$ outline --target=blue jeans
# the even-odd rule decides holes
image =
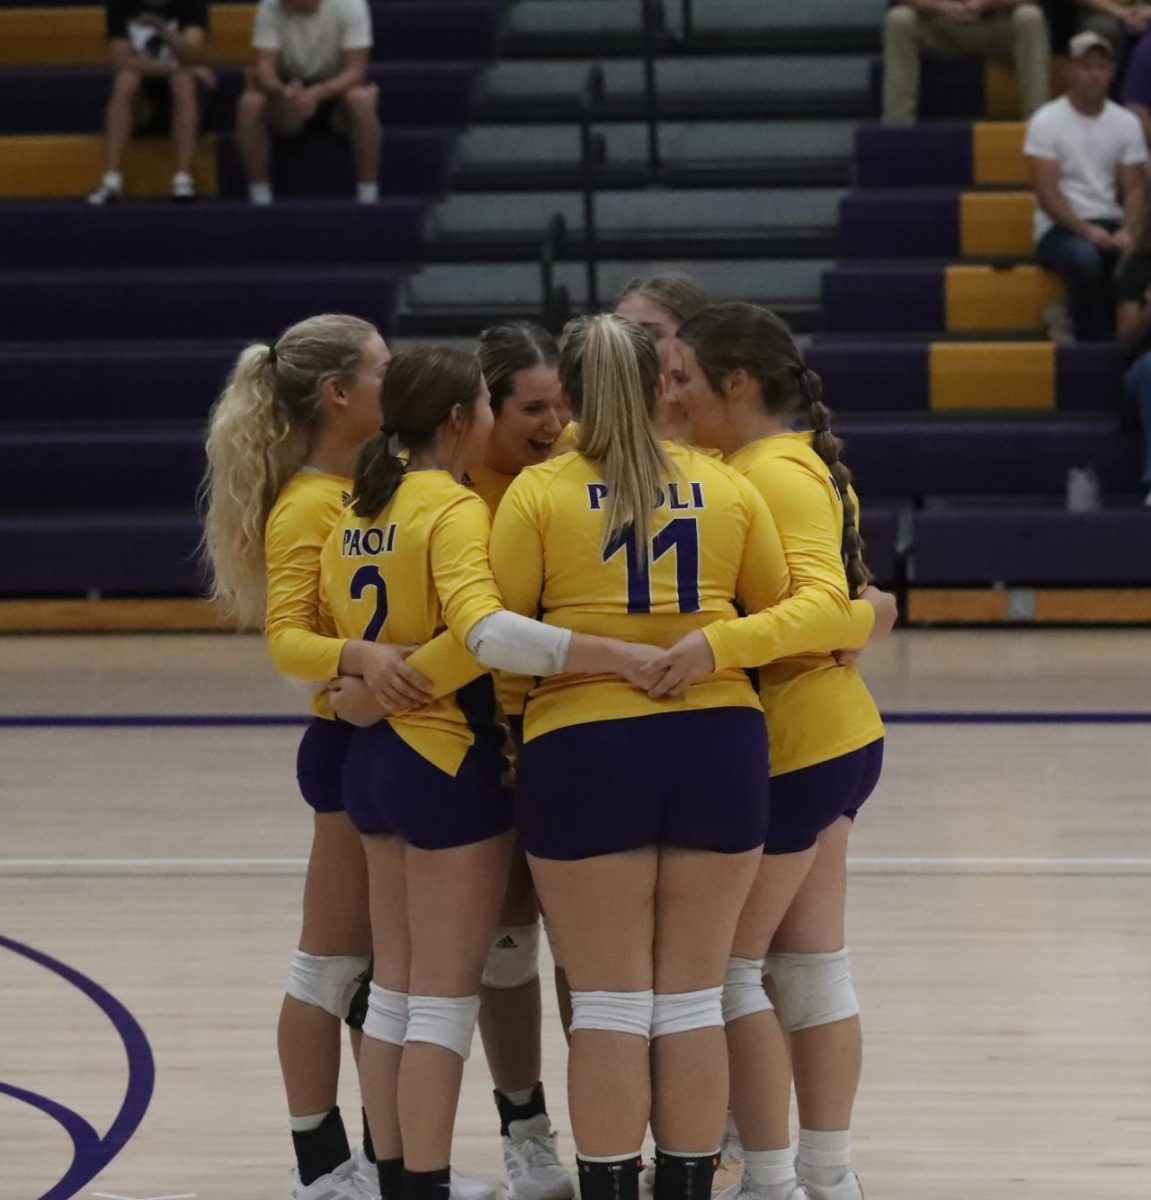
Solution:
[[[1151,485],[1151,351],[1148,351],[1135,360],[1126,373],[1124,380],[1125,391],[1134,402],[1142,424],[1144,441],[1143,482]]]
[[[1063,276],[1067,286],[1070,312],[1077,340],[1085,342],[1108,341],[1115,337],[1115,308],[1114,271],[1118,256],[1117,252],[1105,250],[1059,226],[1055,226],[1044,235],[1037,244],[1037,257],[1040,265]],[[1118,222],[1101,220],[1092,222],[1114,232],[1119,228]]]

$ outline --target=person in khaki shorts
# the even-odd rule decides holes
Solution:
[[[884,53],[883,122],[889,124],[911,124],[916,120],[919,95],[921,57],[946,58],[977,56],[1014,60],[1022,117],[1028,117],[1049,99],[1050,41],[1046,20],[1040,5],[1022,0],[903,0],[892,7],[885,20]]]

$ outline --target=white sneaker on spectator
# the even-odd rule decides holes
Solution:
[[[1064,301],[1056,300],[1046,305],[1042,312],[1041,319],[1048,335],[1054,343],[1069,344],[1076,342],[1073,324],[1068,307]]]
[[[822,1186],[815,1184],[808,1180],[802,1181],[805,1194],[812,1200],[863,1200],[864,1196],[863,1190],[857,1175],[852,1171],[848,1171],[832,1186]]]
[[[249,185],[249,199],[251,204],[255,206],[270,206],[273,202],[273,192],[270,183],[255,183]]]
[[[351,1158],[331,1172],[320,1177],[307,1186],[302,1184],[297,1173],[293,1168],[290,1200],[373,1200],[378,1194],[378,1188],[366,1189],[358,1172],[356,1159]]]
[[[1151,509],[1151,491],[1148,491],[1143,503],[1145,507]]]
[[[101,182],[87,197],[87,203],[95,205],[106,205],[122,198],[122,178],[118,172],[107,172]]]
[[[179,172],[173,176],[171,188],[171,197],[174,202],[190,202],[196,199],[194,180],[188,172]]]
[[[572,1179],[561,1163],[556,1150],[556,1137],[546,1113],[541,1113],[529,1119],[512,1121],[508,1126],[509,1135],[502,1138],[504,1161],[508,1179],[508,1195],[511,1200],[571,1200],[575,1195],[575,1187]]]

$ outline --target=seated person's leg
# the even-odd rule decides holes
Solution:
[[[127,68],[115,70],[105,118],[106,171],[103,181],[88,197],[89,203],[102,204],[118,198],[122,191],[121,167],[123,155],[134,128],[136,103],[141,83],[141,75],[137,71]]]
[[[382,130],[378,110],[378,87],[369,83],[351,89],[340,98],[337,113],[337,124],[350,138],[357,182],[357,198],[362,203],[374,203],[379,199],[378,183],[380,168]]]
[[[1105,297],[1115,259],[1088,241],[1059,226],[1044,235],[1036,247],[1039,264],[1064,276],[1067,287],[1068,301],[1077,340],[1086,341],[1105,340],[1113,314],[1102,309],[1108,303]]]

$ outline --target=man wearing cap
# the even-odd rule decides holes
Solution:
[[[1069,307],[1076,337],[1082,341],[1103,341],[1113,339],[1115,303],[1113,275],[1118,256],[1129,247],[1144,204],[1144,165],[1149,157],[1139,122],[1134,114],[1107,99],[1115,73],[1114,52],[1110,41],[1095,32],[1083,32],[1069,41],[1068,93],[1042,107],[1030,120],[1023,150],[1030,162],[1036,195],[1035,234],[1039,264],[1064,276],[1067,285]]]
[[[1050,42],[1047,21],[1039,5],[1028,0],[898,0],[888,12],[884,29],[884,73],[882,118],[885,124],[912,124],[916,118],[919,96],[921,56],[950,59],[973,56],[1014,60],[1022,117],[1030,116],[1049,98]]]

